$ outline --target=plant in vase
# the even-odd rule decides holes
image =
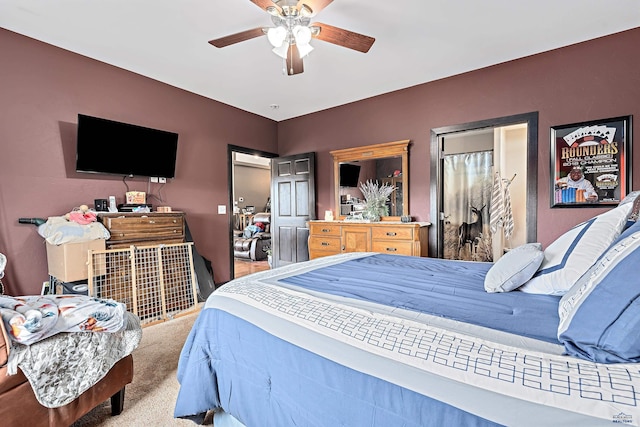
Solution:
[[[387,203],[391,194],[397,187],[385,183],[381,185],[377,182],[368,179],[365,183],[361,183],[359,188],[363,195],[366,203],[363,213],[363,217],[371,221],[379,221],[384,216],[388,216],[389,213]]]

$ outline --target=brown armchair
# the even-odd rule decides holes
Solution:
[[[262,212],[254,214],[251,220],[251,224],[245,229],[243,234],[235,237],[234,244],[234,257],[242,259],[248,259],[254,261],[261,261],[267,259],[267,251],[271,249],[271,244],[270,221],[271,214],[266,212]],[[264,231],[251,232],[251,228],[260,222],[264,227]]]
[[[112,415],[119,415],[123,409],[125,384],[131,383],[133,376],[133,360],[131,354],[118,361],[102,379],[69,404],[55,408],[48,408],[41,405],[36,398],[33,389],[20,369],[16,375],[7,376],[7,366],[10,350],[9,337],[2,321],[0,319],[0,424],[4,426],[36,426],[62,427],[70,425],[99,404],[110,398],[111,400]]]

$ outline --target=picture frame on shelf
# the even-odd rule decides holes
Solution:
[[[631,179],[632,115],[577,123],[551,127],[550,137],[551,171],[550,183],[551,207],[588,207],[617,205],[628,192]]]

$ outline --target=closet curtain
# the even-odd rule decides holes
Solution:
[[[491,150],[471,153],[455,154],[444,156],[443,172],[443,189],[444,237],[443,256],[447,259],[454,259],[480,261],[493,261],[491,235],[489,228],[489,212],[493,187],[493,178],[492,174],[493,154]]]

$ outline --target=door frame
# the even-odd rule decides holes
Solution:
[[[230,280],[235,278],[234,254],[233,247],[234,238],[233,231],[234,218],[233,209],[234,205],[233,194],[234,183],[233,176],[233,153],[237,152],[250,155],[256,155],[261,157],[274,158],[278,157],[278,154],[234,145],[228,144],[227,156],[228,160],[227,166],[228,170],[228,175],[227,184],[229,213],[228,216],[228,246],[230,257]]]
[[[442,258],[443,254],[442,229],[442,221],[439,216],[442,211],[443,189],[442,177],[443,163],[442,150],[440,146],[440,138],[449,134],[488,128],[502,127],[527,123],[527,202],[526,211],[527,233],[527,242],[537,242],[537,180],[538,170],[538,129],[539,113],[536,111],[527,113],[490,119],[431,129],[430,172],[430,194],[431,206],[430,213],[432,221],[435,226],[429,231],[429,253],[438,258]]]

